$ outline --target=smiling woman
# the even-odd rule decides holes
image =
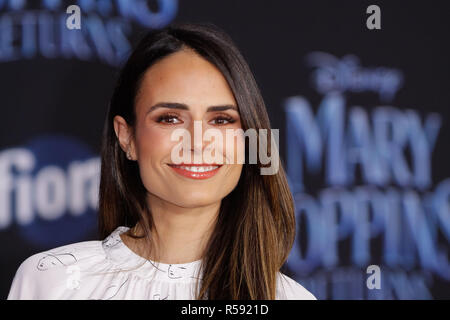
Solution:
[[[280,269],[286,260],[295,238],[295,218],[292,198],[282,167],[273,175],[261,175],[259,170],[264,164],[242,164],[227,158],[242,148],[249,152],[241,136],[237,136],[237,143],[225,144],[225,148],[218,153],[218,159],[225,160],[215,163],[173,162],[173,150],[178,143],[171,138],[174,131],[181,129],[191,133],[192,147],[181,151],[195,156],[212,146],[193,134],[196,124],[205,129],[226,130],[271,129],[263,100],[249,67],[229,36],[212,24],[179,24],[149,33],[139,44],[123,69],[112,97],[104,128],[99,209],[99,223],[102,240],[72,244],[30,257],[18,269],[9,298],[126,299],[316,299],[313,295],[292,279],[281,273]],[[44,271],[36,267],[44,257],[51,262]],[[65,271],[70,266],[70,277]]]

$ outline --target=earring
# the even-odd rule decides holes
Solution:
[[[130,160],[132,160],[131,154],[129,149],[128,148],[126,155],[126,157]]]

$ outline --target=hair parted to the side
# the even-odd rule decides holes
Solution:
[[[101,173],[99,200],[99,231],[102,238],[106,237],[119,226],[133,227],[138,221],[145,229],[145,237],[149,239],[154,225],[147,201],[147,192],[141,180],[137,162],[129,161],[120,146],[113,127],[113,120],[116,115],[122,116],[132,128],[135,124],[135,100],[143,75],[153,64],[167,56],[185,48],[193,49],[196,53],[216,66],[222,73],[232,90],[240,112],[242,129],[271,129],[263,99],[250,68],[230,37],[216,26],[209,23],[182,23],[169,25],[163,29],[151,31],[142,39],[127,61],[119,76],[118,82],[111,99],[103,131]],[[260,175],[260,169],[263,165],[259,164],[244,164],[240,179],[235,189],[223,199],[215,227],[203,254],[201,269],[203,278],[196,294],[198,299],[237,299],[242,300],[275,299],[277,273],[287,259],[295,238],[295,217],[292,197],[282,165],[275,175]]]

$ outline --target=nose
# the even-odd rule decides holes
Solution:
[[[205,127],[202,120],[196,120],[191,122],[191,124],[188,129],[190,134],[191,140],[191,148],[190,150],[194,157],[194,159],[202,159],[200,158],[202,155],[204,150],[207,145],[203,140]]]

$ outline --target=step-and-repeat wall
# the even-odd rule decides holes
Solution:
[[[96,239],[100,137],[107,106],[120,66],[140,37],[148,30],[161,28],[173,22],[212,22],[230,34],[250,64],[267,105],[272,127],[280,130],[280,150],[296,205],[297,239],[283,270],[321,299],[425,299],[450,298],[450,154],[449,150],[450,136],[450,51],[448,39],[450,24],[444,2],[377,1],[375,8],[367,1],[312,1],[107,0],[42,0],[38,1],[0,0],[0,297],[6,298],[14,274],[21,262],[32,254],[68,243]],[[80,29],[69,29],[67,7],[77,5],[81,10]]]

